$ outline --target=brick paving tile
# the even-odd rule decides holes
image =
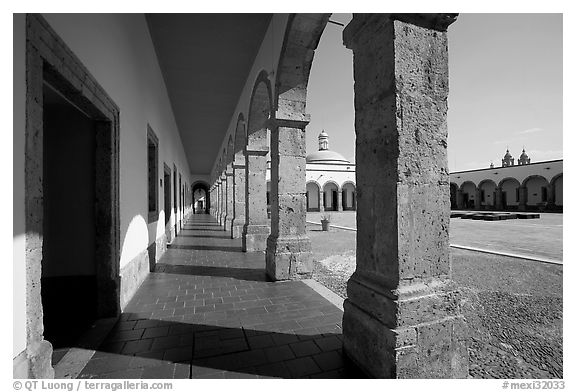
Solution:
[[[150,351],[150,347],[152,343],[153,339],[146,339],[142,340],[134,341],[127,342],[122,350],[122,354],[133,354],[141,352],[145,352]]]
[[[85,378],[109,377],[126,378],[302,378],[306,377],[323,378],[357,377],[360,373],[341,355],[342,312],[301,281],[266,282],[264,253],[239,253],[240,240],[233,240],[208,216],[193,216],[158,262],[155,271],[148,276],[125,309],[117,324],[78,377]]]
[[[287,344],[283,346],[276,346],[264,349],[266,357],[270,363],[276,362],[283,361],[296,358],[293,352]]]
[[[332,350],[341,349],[342,347],[342,342],[335,336],[327,336],[329,337],[324,337],[319,339],[315,339],[314,341],[322,350],[323,351],[328,351]]]
[[[323,352],[319,354],[314,355],[313,358],[316,363],[323,371],[327,371],[334,370],[344,367],[344,362],[341,354],[336,351],[331,351],[329,352]]]
[[[292,350],[297,357],[303,357],[313,355],[321,352],[320,348],[312,341],[302,341],[297,343],[293,343],[289,345]]]
[[[292,377],[296,377],[298,378],[310,375],[321,371],[317,364],[309,357],[305,357],[303,358],[299,358],[292,360],[286,361],[285,364],[289,370]]]

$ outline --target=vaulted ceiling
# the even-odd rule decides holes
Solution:
[[[246,79],[265,34],[272,16],[271,14],[147,14],[146,18],[166,85],[192,174],[209,174],[245,83]]]

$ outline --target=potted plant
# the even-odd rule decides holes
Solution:
[[[331,214],[323,214],[321,217],[322,230],[325,231],[329,231],[330,227]]]

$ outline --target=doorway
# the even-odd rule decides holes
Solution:
[[[165,231],[167,239],[167,243],[172,241],[171,234],[170,222],[171,212],[171,171],[169,167],[165,163],[164,168],[164,207],[165,227],[166,227]]]
[[[44,82],[43,91],[43,217],[43,232],[41,293],[44,316],[44,335],[55,348],[67,347],[73,344],[90,326],[98,317],[97,283],[95,253],[96,249],[95,185],[95,121],[68,101],[58,90]]]

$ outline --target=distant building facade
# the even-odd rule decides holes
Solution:
[[[563,159],[532,163],[524,148],[516,163],[508,149],[502,159],[502,167],[495,167],[492,163],[489,168],[454,172],[450,174],[450,197],[452,209],[490,210],[527,211],[563,211]],[[329,135],[323,130],[318,137],[318,150],[306,156],[306,179],[307,211],[337,211],[356,210],[356,192],[355,165],[340,154],[329,149]],[[267,179],[269,188],[270,173],[268,169]]]
[[[450,185],[451,205],[452,209],[497,210],[540,211],[563,211],[563,159],[554,160],[532,163],[524,149],[516,164],[508,149],[502,160],[502,167],[497,168],[492,165],[488,168],[450,173]]]

